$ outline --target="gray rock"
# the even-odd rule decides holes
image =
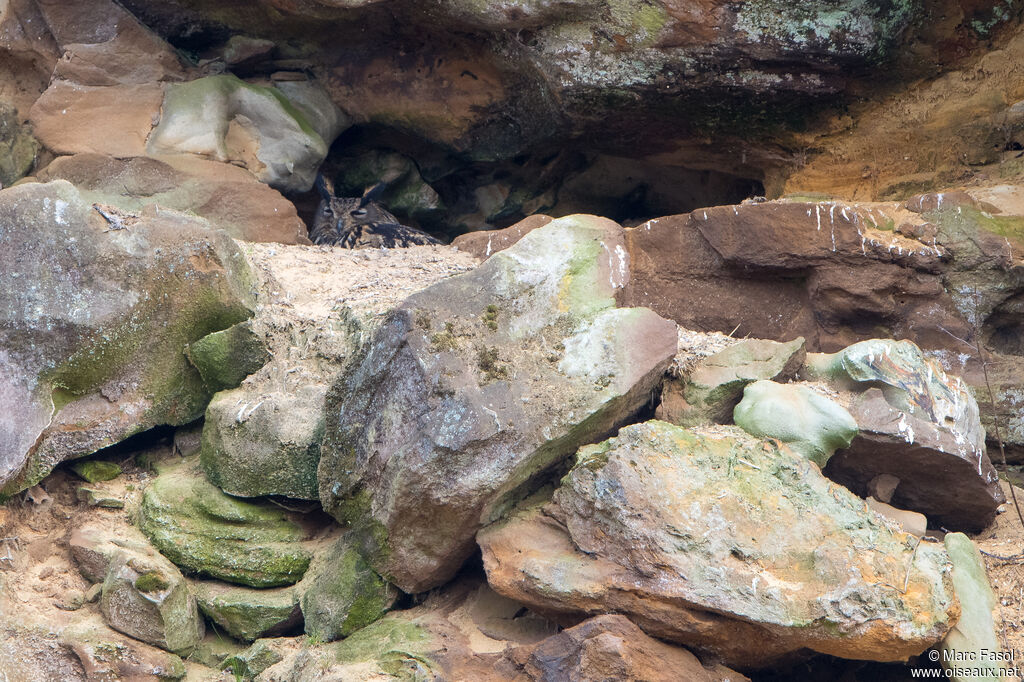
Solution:
[[[360,365],[339,379],[328,397],[326,433],[319,466],[320,498],[325,509],[341,521],[368,525],[379,547],[367,553],[375,570],[406,592],[419,592],[447,581],[473,551],[475,534],[482,524],[501,515],[531,481],[549,470],[581,444],[603,437],[645,403],[676,349],[676,326],[645,309],[615,309],[614,294],[628,280],[628,264],[619,225],[595,216],[570,216],[541,227],[467,274],[444,281],[408,298],[380,327]]]
[[[993,616],[996,605],[996,596],[990,585],[986,574],[984,561],[974,543],[963,533],[948,533],[943,540],[953,564],[952,579],[954,588],[961,604],[961,617],[955,626],[946,636],[939,648],[945,668],[952,668],[954,673],[948,678],[961,682],[980,679],[994,681],[1006,678],[1000,674],[1000,668],[1013,667],[1013,652],[1004,652],[1000,644]],[[968,667],[973,670],[968,670],[955,671]],[[955,661],[969,662],[961,665]]]
[[[743,399],[734,409],[735,424],[756,437],[776,439],[786,444],[823,468],[837,448],[848,447],[858,431],[857,423],[850,413],[839,404],[805,386],[794,384],[780,384],[769,381],[757,381],[744,388]]]
[[[134,220],[118,230],[64,180],[44,184],[30,183],[0,191],[0,499],[32,486],[63,460],[80,457],[158,424],[183,424],[200,417],[211,395],[183,352],[185,345],[249,317],[251,309],[250,272],[235,243],[200,220],[168,211]]]

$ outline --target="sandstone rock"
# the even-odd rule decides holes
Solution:
[[[100,154],[85,153],[56,159],[38,173],[36,177],[44,182],[62,178],[74,184],[89,201],[115,205],[127,211],[137,213],[159,212],[164,207],[204,217],[214,227],[224,230],[234,238],[248,241],[293,243],[309,243],[305,226],[298,217],[294,206],[277,191],[258,181],[246,170],[232,165],[185,155],[167,156],[157,159],[146,157],[115,158]]]
[[[186,676],[186,666],[179,656],[147,645],[137,640],[120,636],[104,628],[79,625],[62,630],[59,640],[61,645],[72,652],[80,663],[86,680],[179,680]]]
[[[38,149],[38,144],[27,127],[22,125],[15,108],[0,99],[0,188],[8,186],[28,173],[35,162]]]
[[[740,400],[744,387],[758,380],[784,380],[793,378],[802,364],[805,354],[803,337],[784,344],[758,339],[743,340],[699,362],[687,376],[677,381],[667,381],[663,387],[661,412],[657,418],[683,426],[693,426],[709,423],[730,423],[733,409]]]
[[[85,455],[158,424],[183,424],[201,415],[211,395],[182,351],[186,344],[247,318],[252,304],[249,269],[233,241],[194,218],[167,211],[133,220],[128,229],[115,229],[72,185],[61,181],[45,184],[29,183],[0,192],[0,343],[0,499],[35,484],[60,462]]]
[[[842,202],[789,200],[700,209],[689,214],[655,219],[626,232],[634,277],[620,299],[623,304],[648,306],[685,327],[781,341],[805,336],[808,350],[836,350],[862,338],[869,330],[886,329],[888,335],[938,347],[949,346],[949,333],[963,337],[969,333],[952,300],[944,293],[941,272],[950,252],[940,244],[909,239],[887,229],[889,221],[921,223],[927,219],[894,203],[848,204]]]
[[[983,559],[972,541],[961,533],[948,533],[944,539],[944,543],[953,565],[952,578],[954,589],[962,606],[962,615],[957,623],[947,634],[938,649],[945,655],[941,658],[945,668],[962,668],[969,667],[974,670],[955,673],[947,679],[965,681],[969,679],[981,679],[996,680],[1006,678],[999,671],[1012,666],[1012,652],[1003,652],[992,615],[996,605],[996,597],[987,578]],[[954,661],[969,661],[963,666]],[[986,671],[978,675],[979,670]]]
[[[257,276],[258,311],[252,322],[254,333],[266,343],[273,359],[236,389],[217,394],[208,406],[203,437],[202,467],[211,481],[229,493],[242,496],[283,495],[305,499],[319,498],[316,474],[325,419],[324,405],[328,387],[357,357],[363,340],[369,337],[387,312],[409,295],[445,278],[472,268],[475,264],[473,257],[437,247],[352,252],[299,247],[255,246],[247,250]]]
[[[942,548],[919,541],[882,522],[858,497],[824,479],[818,468],[786,447],[754,439],[734,427],[719,426],[704,433],[655,421],[621,428],[618,437],[580,450],[576,466],[567,474],[546,511],[534,505],[478,534],[490,585],[501,593],[544,612],[578,615],[613,611],[628,616],[651,635],[697,648],[733,666],[761,668],[802,649],[853,659],[893,661],[916,655],[942,638],[961,613],[950,582],[948,558]]]
[[[471,254],[482,260],[488,258],[493,254],[510,247],[531,231],[548,224],[554,219],[549,216],[539,214],[530,216],[507,228],[499,230],[485,230],[465,233],[455,238],[452,242],[452,246]]]
[[[189,660],[219,671],[225,660],[244,651],[247,647],[228,637],[208,631],[204,638],[192,653]]]
[[[302,616],[299,606],[299,593],[292,587],[269,589],[256,589],[227,585],[214,581],[191,581],[190,586],[195,594],[199,608],[220,630],[237,639],[250,642],[259,638],[288,634],[301,624]]]
[[[125,504],[124,498],[101,489],[87,486],[80,486],[76,492],[77,499],[91,506],[113,509],[119,509],[124,508]]]
[[[100,608],[107,623],[113,628],[134,638],[181,655],[187,655],[204,636],[204,624],[198,612],[195,599],[189,591],[184,578],[174,565],[150,549],[146,554],[123,550],[116,552],[110,562],[100,598]]]
[[[293,584],[306,572],[313,550],[306,541],[311,538],[311,530],[304,527],[301,516],[269,503],[243,500],[226,495],[205,479],[193,460],[161,472],[145,491],[139,513],[138,526],[158,550],[186,571],[252,587],[270,587]]]
[[[341,538],[328,550],[322,552],[314,561],[300,587],[302,591],[302,613],[305,620],[305,633],[317,641],[331,641],[348,636],[383,616],[394,605],[399,593],[375,572],[360,553],[358,545],[352,538],[346,536]]]
[[[146,154],[146,142],[158,118],[165,88],[161,83],[121,84],[106,86],[86,86],[66,81],[57,81],[51,85],[35,103],[29,113],[35,135],[46,148],[57,154],[97,153],[118,157],[140,156]]]
[[[777,439],[823,468],[837,449],[849,447],[858,432],[858,423],[851,414],[838,403],[802,385],[783,384],[762,380],[747,385],[743,391],[743,398],[736,406],[734,412],[735,424],[748,433],[757,437]]]
[[[231,74],[201,78],[187,83],[170,85],[162,102],[160,122],[148,140],[147,149],[150,154],[184,153],[198,154],[218,161],[239,163],[262,181],[278,189],[289,191],[308,191],[313,185],[318,167],[326,156],[330,140],[325,140],[314,130],[301,112],[277,89],[245,83]]]
[[[866,500],[868,507],[882,516],[896,522],[905,533],[921,538],[927,533],[927,518],[922,514],[897,508],[869,496]]]
[[[189,345],[187,352],[190,361],[198,370],[208,388],[214,393],[236,387],[249,375],[260,369],[271,358],[262,342],[255,334],[250,323],[244,321],[225,330],[212,333]]]
[[[441,282],[407,299],[380,327],[361,363],[337,382],[328,398],[326,433],[319,466],[320,498],[325,509],[341,521],[372,525],[381,546],[369,553],[374,569],[406,592],[419,592],[447,581],[473,551],[473,536],[483,522],[500,516],[520,487],[552,467],[580,444],[602,437],[644,404],[676,348],[675,326],[647,310],[614,308],[613,295],[629,277],[618,225],[592,216],[570,216],[540,228],[466,275]]]
[[[528,680],[632,680],[650,682],[668,682],[686,680],[705,682],[742,682],[746,677],[721,665],[705,667],[690,651],[663,643],[648,636],[628,619],[620,615],[603,615],[592,618],[547,639],[532,648],[523,647],[510,653],[513,658],[525,658],[524,675]]]
[[[924,513],[936,524],[955,529],[983,530],[1005,499],[998,485],[998,477],[987,456],[977,402],[958,377],[949,377],[936,361],[925,358],[920,349],[910,341],[873,340],[861,342],[830,356],[812,356],[808,362],[808,371],[861,391],[849,408],[861,430],[851,445],[831,460],[825,474],[861,494],[867,494],[867,484],[883,473],[900,479],[890,499],[896,506]]]

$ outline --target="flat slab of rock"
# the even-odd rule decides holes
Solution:
[[[583,615],[613,611],[627,615],[651,635],[699,648],[736,667],[759,668],[804,649],[852,659],[895,661],[915,655],[940,641],[961,613],[949,579],[949,558],[940,546],[920,542],[879,518],[858,498],[821,475],[817,467],[788,448],[751,438],[735,427],[717,427],[704,433],[654,421],[622,428],[616,438],[580,450],[577,462],[548,506],[529,506],[510,519],[487,528],[478,534],[489,582],[498,592],[541,611]]]
[[[326,433],[319,468],[320,496],[324,509],[342,521],[372,526],[379,549],[370,551],[373,568],[407,592],[419,592],[449,580],[474,550],[474,535],[482,524],[501,515],[524,483],[550,469],[580,445],[604,437],[645,403],[676,349],[676,326],[646,309],[616,309],[613,296],[628,280],[629,270],[619,225],[595,216],[569,216],[535,230],[470,273],[440,282],[406,300],[379,328],[360,364],[337,381],[328,397]]]
[[[226,584],[216,581],[190,581],[190,586],[196,597],[199,609],[220,629],[236,639],[250,642],[259,638],[288,634],[301,625],[302,615],[299,606],[299,592],[291,586],[271,589],[256,589]]]

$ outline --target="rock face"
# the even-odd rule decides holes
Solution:
[[[662,393],[662,403],[659,407],[659,419],[685,427],[713,423],[729,423],[732,419],[732,412],[747,385],[758,380],[785,380],[793,378],[805,358],[804,339],[798,338],[785,344],[758,339],[746,339],[700,361],[685,377],[665,382]]]
[[[998,483],[998,477],[987,455],[977,402],[959,378],[947,376],[937,361],[925,358],[920,349],[910,341],[872,340],[858,343],[830,356],[812,356],[808,362],[808,371],[861,391],[849,408],[861,430],[850,446],[831,459],[825,474],[864,495],[871,480],[885,474],[900,480],[890,498],[894,505],[926,514],[934,523],[952,529],[982,530],[991,522],[999,505],[1005,500]]]
[[[949,559],[939,546],[924,544],[886,524],[857,497],[827,481],[812,464],[787,448],[750,438],[734,427],[717,427],[707,434],[655,421],[621,428],[618,437],[580,450],[576,466],[563,480],[550,507],[529,506],[507,521],[490,526],[478,534],[489,582],[498,592],[543,611],[578,615],[614,611],[629,616],[650,634],[712,653],[729,665],[758,667],[802,649],[862,660],[900,661],[940,641],[961,613],[949,579]]]
[[[251,587],[270,587],[293,584],[303,577],[311,559],[312,550],[305,541],[310,539],[312,533],[302,525],[298,514],[291,514],[277,506],[243,500],[226,495],[206,480],[198,470],[197,462],[191,461],[162,473],[145,491],[139,513],[139,527],[157,549],[180,567],[188,571]]]
[[[534,231],[471,273],[441,282],[406,300],[381,326],[361,363],[337,382],[328,398],[326,434],[319,467],[320,497],[325,510],[344,522],[371,523],[380,546],[371,556],[375,570],[404,590],[415,593],[447,581],[473,550],[473,536],[481,524],[501,514],[522,484],[550,468],[577,447],[606,434],[644,404],[676,348],[675,326],[647,310],[615,308],[613,297],[629,275],[618,224],[591,216],[570,216]]]
[[[127,637],[112,636],[111,632],[103,628],[73,627],[66,630],[61,634],[59,642],[65,648],[71,651],[81,665],[85,680],[123,679],[128,680],[137,679],[178,680],[186,677],[186,666],[179,656],[149,646]],[[23,675],[28,671],[20,670]],[[73,678],[63,677],[67,681]]]
[[[788,385],[762,380],[748,385],[743,392],[743,398],[736,406],[734,412],[735,424],[751,435],[762,438],[773,438],[785,443],[791,448],[823,468],[837,449],[849,447],[858,432],[858,422],[841,405],[801,385]]]
[[[0,499],[35,484],[59,462],[79,457],[158,424],[184,424],[200,416],[211,395],[183,352],[185,345],[249,317],[253,305],[248,267],[234,243],[224,235],[210,230],[206,223],[169,210],[129,220],[118,230],[70,184],[60,181],[46,184],[28,183],[0,193],[0,418]]]
[[[1019,299],[1024,288],[1016,263],[1024,251],[1024,209],[1004,192],[978,192],[986,204],[963,192],[919,194],[903,202],[847,203],[839,201],[799,199],[702,209],[693,213],[657,219],[626,231],[633,272],[631,283],[619,298],[623,305],[646,305],[686,328],[712,330],[780,341],[805,336],[808,350],[832,352],[862,340],[881,336],[913,341],[947,371],[961,375],[979,396],[985,428],[993,434],[993,417],[998,414],[1003,438],[1011,445],[1011,457],[1024,439],[1024,423],[1018,417],[1022,403]],[[974,343],[980,338],[986,354],[995,410],[989,408],[988,389]]]
[[[198,612],[196,601],[182,575],[170,562],[150,550],[148,554],[123,551],[116,553],[111,560],[100,597],[100,607],[105,620],[111,627],[132,637],[178,654],[187,655],[201,641],[204,631],[203,622]]]

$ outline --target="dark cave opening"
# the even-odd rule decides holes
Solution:
[[[393,128],[373,124],[353,126],[344,132],[333,145],[321,171],[333,180],[337,196],[357,197],[378,182],[386,185],[379,202],[405,223],[421,228],[447,241],[466,232],[509,227],[527,216],[540,213],[558,217],[578,213],[599,214],[629,227],[657,217],[686,213],[701,207],[736,204],[744,199],[765,194],[762,180],[709,169],[697,169],[656,160],[609,154],[598,148],[568,141],[563,145],[503,160],[478,160]],[[303,220],[309,225],[320,200],[316,191],[292,197]]]

